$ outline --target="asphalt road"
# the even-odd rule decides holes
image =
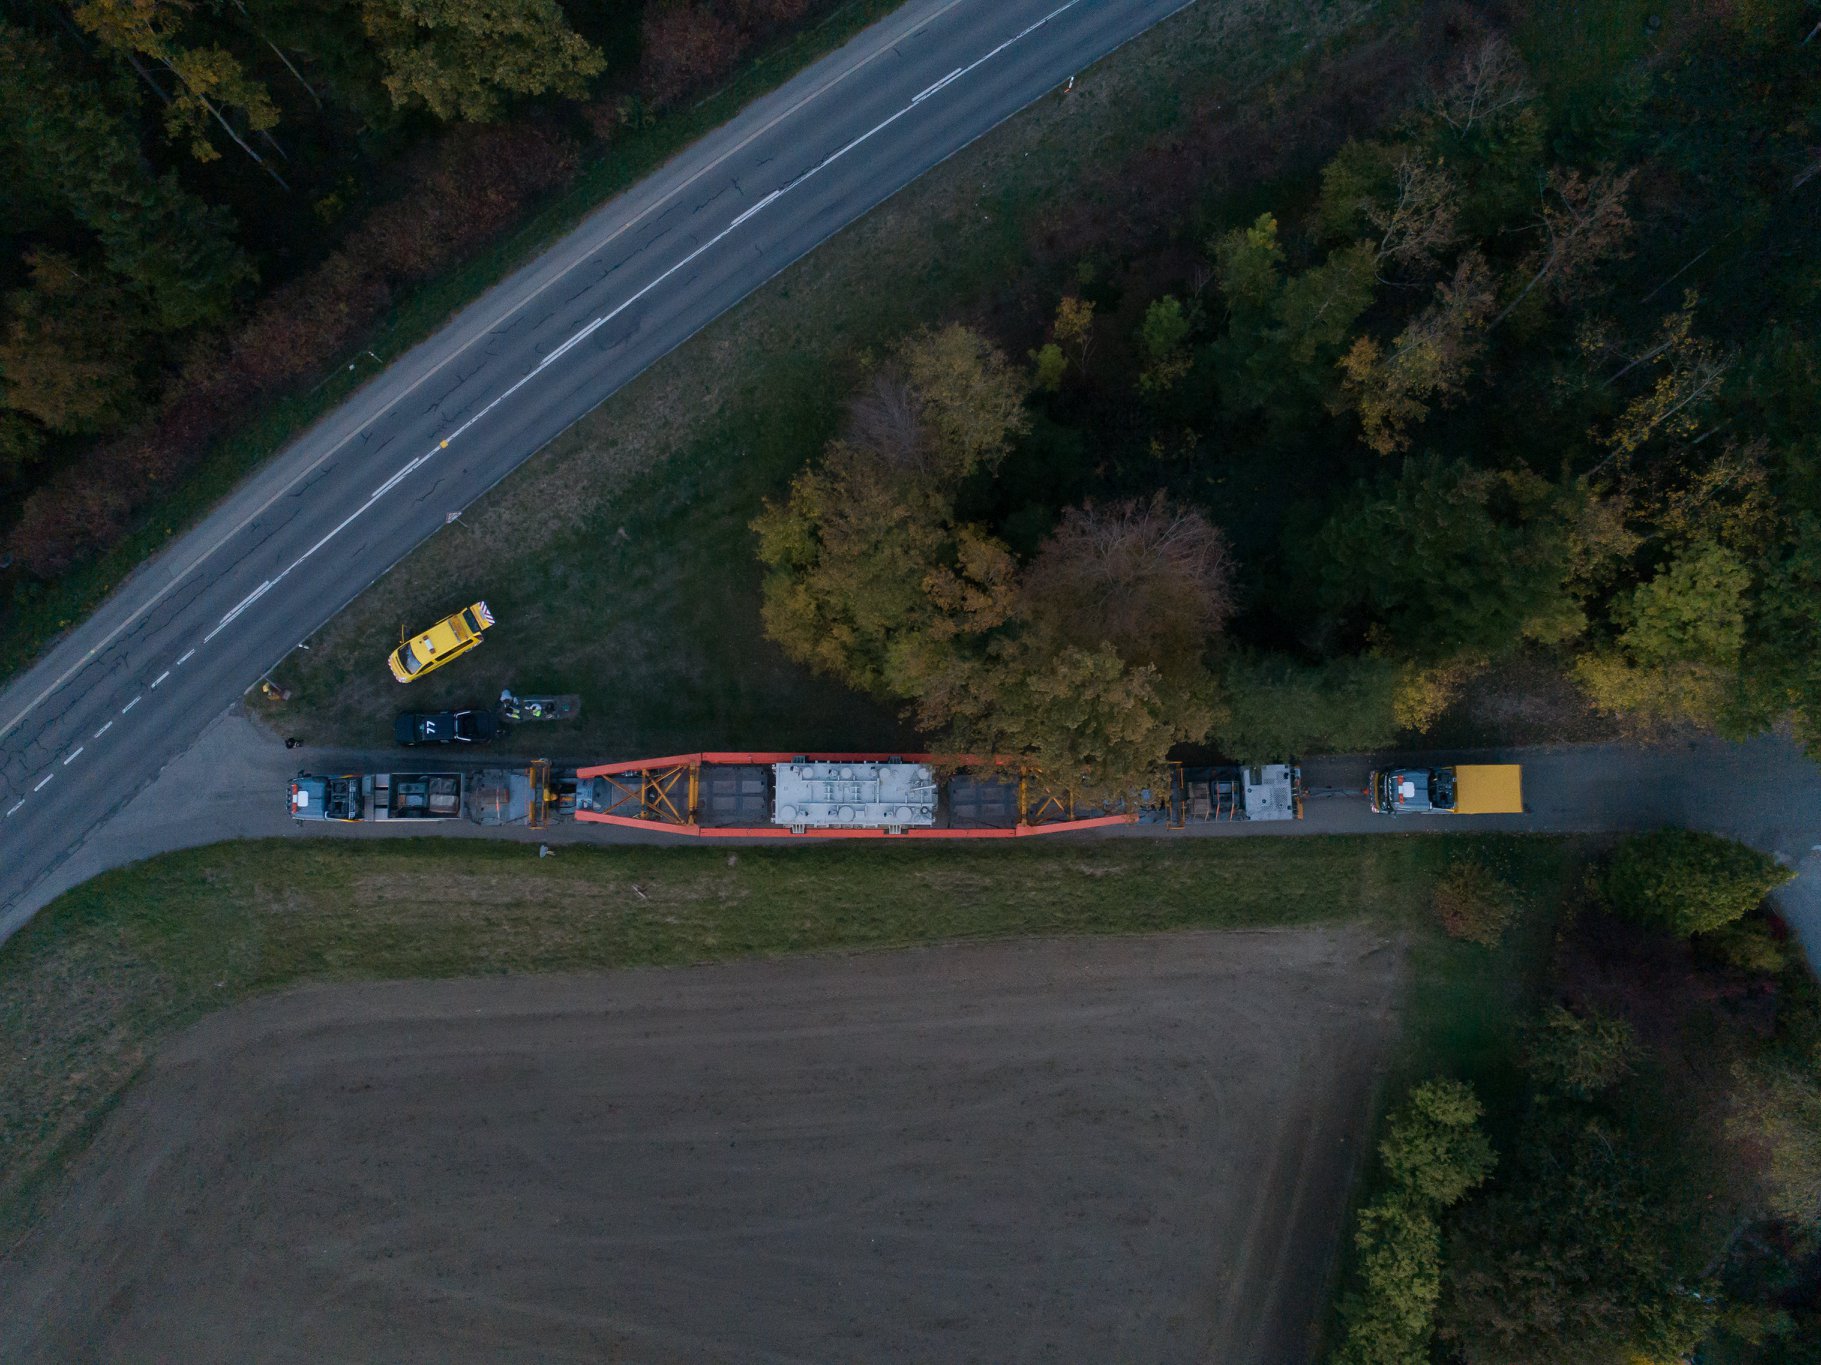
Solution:
[[[1821,970],[1821,768],[1785,739],[1768,736],[1738,744],[1709,740],[1650,746],[1608,744],[1400,755],[1321,757],[1304,763],[1305,779],[1315,792],[1301,822],[1212,824],[1179,831],[1143,826],[1043,838],[1290,837],[1343,834],[1407,835],[1434,832],[1620,833],[1672,825],[1722,833],[1770,853],[1799,874],[1773,897],[1799,936],[1811,963]],[[535,843],[685,843],[687,836],[562,821],[543,831],[484,829],[456,820],[427,830],[411,826],[298,824],[286,813],[286,785],[299,768],[319,772],[387,771],[405,762],[444,769],[502,765],[546,739],[535,727],[522,727],[507,743],[476,752],[389,749],[368,752],[316,749],[287,751],[272,733],[239,713],[222,716],[188,752],[91,836],[0,920],[0,940],[54,896],[108,869],[172,850],[234,838],[372,839],[425,836],[506,839]],[[1505,817],[1392,817],[1372,815],[1362,793],[1369,767],[1387,760],[1414,763],[1513,761],[1524,764],[1527,815]],[[548,732],[559,767],[607,761],[624,755],[561,753],[559,729]]]
[[[123,584],[99,611],[0,695],[0,926],[16,927],[37,886],[100,824],[148,784],[275,663],[412,548],[569,425],[764,282],[934,165],[1117,46],[1183,6],[1186,0],[909,0],[898,12],[782,87],[611,204],[396,362],[247,481],[204,521]]]

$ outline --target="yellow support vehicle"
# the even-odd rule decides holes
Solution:
[[[1378,770],[1371,773],[1368,787],[1373,811],[1393,815],[1438,813],[1472,815],[1524,813],[1521,765],[1496,764],[1492,765],[1462,765],[1431,769],[1414,768]]]
[[[485,601],[479,601],[441,620],[422,633],[405,639],[392,653],[388,662],[394,677],[401,683],[409,683],[479,645],[482,641],[482,632],[494,623],[494,618]]]

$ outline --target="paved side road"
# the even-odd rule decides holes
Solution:
[[[1304,764],[1308,785],[1334,793],[1313,798],[1301,823],[1208,825],[1181,832],[1141,826],[1064,838],[1296,837],[1323,834],[1397,835],[1453,830],[1571,833],[1621,832],[1671,825],[1713,830],[1765,850],[1799,872],[1798,879],[1778,893],[1779,906],[1799,934],[1812,964],[1821,970],[1821,769],[1785,740],[1767,737],[1740,744],[1700,741],[1653,747],[1603,745],[1393,756],[1407,761],[1518,761],[1525,765],[1526,817],[1396,818],[1372,815],[1363,794],[1370,758],[1328,756]],[[386,838],[418,836],[426,831],[393,826],[299,826],[286,812],[286,783],[298,771],[387,771],[423,751],[286,750],[266,729],[237,712],[222,717],[189,752],[80,844],[73,855],[0,921],[1,940],[57,895],[101,872],[166,851],[234,838]],[[543,831],[483,830],[460,820],[429,832],[446,837],[502,838],[551,843],[684,842],[686,837],[567,822]],[[502,752],[464,760],[437,754],[438,766],[478,766],[506,759]],[[562,762],[597,762],[613,756],[571,755]]]
[[[748,110],[588,219],[576,231],[458,315],[249,479],[207,519],[123,584],[101,609],[0,695],[0,922],[14,922],[40,882],[113,812],[148,784],[270,667],[412,548],[569,425],[757,287],[927,170],[1090,63],[1185,5],[1189,0],[907,0],[901,9]]]

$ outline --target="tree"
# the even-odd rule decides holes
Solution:
[[[1236,651],[1226,660],[1220,675],[1225,714],[1216,727],[1216,738],[1225,753],[1243,763],[1281,762],[1288,758],[1318,752],[1362,752],[1384,747],[1395,737],[1397,726],[1392,712],[1400,673],[1393,662],[1372,656],[1341,658],[1310,666],[1281,655]]]
[[[1409,447],[1408,426],[1427,417],[1430,400],[1457,394],[1468,370],[1483,348],[1483,327],[1493,305],[1492,275],[1483,258],[1471,251],[1462,258],[1452,279],[1436,287],[1436,300],[1401,331],[1387,353],[1372,338],[1359,337],[1339,363],[1345,377],[1342,392],[1361,420],[1361,439],[1379,455],[1390,454]]]
[[[1594,651],[1576,661],[1575,674],[1597,708],[1609,714],[1630,715],[1653,721],[1683,721],[1710,725],[1721,719],[1734,693],[1745,636],[1747,596],[1752,574],[1735,552],[1712,543],[1686,547],[1656,574],[1615,606],[1613,615],[1620,626],[1616,649]]]
[[[954,486],[978,466],[997,462],[1013,431],[1023,430],[1022,381],[997,351],[965,327],[918,334],[896,350],[886,368],[872,378],[851,407],[846,437],[831,444],[820,464],[798,474],[783,505],[769,501],[752,526],[759,536],[759,557],[768,569],[761,608],[767,632],[792,658],[881,697],[910,701],[954,685],[959,663],[974,661],[985,645],[972,639],[1005,624],[1017,594],[1015,563],[1003,546],[982,531],[955,523]]]
[[[802,471],[793,481],[789,498],[782,506],[768,501],[753,525],[759,536],[759,557],[769,570],[763,589],[762,617],[767,633],[791,658],[877,696],[896,697],[904,695],[890,664],[893,650],[903,636],[926,629],[933,608],[923,590],[923,578],[940,558],[948,517],[947,502],[919,483],[899,477],[868,452],[839,443],[830,447],[820,466]]]
[[[1543,1091],[1585,1101],[1608,1089],[1631,1072],[1636,1052],[1633,1030],[1625,1020],[1590,1010],[1578,1013],[1558,1004],[1549,1006],[1528,1032],[1523,1061],[1535,1084]]]
[[[992,470],[1015,438],[1029,429],[1029,418],[1023,406],[1025,380],[1000,351],[977,332],[958,324],[919,333],[902,343],[895,359],[919,404],[932,474],[945,485],[955,484],[978,468]]]
[[[1354,1241],[1359,1251],[1356,1288],[1342,1298],[1343,1339],[1333,1358],[1337,1365],[1426,1365],[1442,1277],[1439,1215],[1484,1181],[1495,1165],[1495,1153],[1477,1125],[1483,1109],[1469,1085],[1449,1080],[1435,1080],[1416,1087],[1387,1123],[1387,1135],[1378,1147],[1388,1190],[1376,1201],[1360,1209]]]
[[[1045,638],[1089,648],[1110,642],[1128,662],[1152,665],[1171,677],[1200,669],[1204,650],[1232,612],[1232,561],[1225,537],[1197,511],[1172,505],[1161,494],[1148,503],[1126,502],[1109,506],[1067,510],[1033,562],[1023,584],[1022,614]]]
[[[1404,1193],[1416,1202],[1440,1209],[1453,1205],[1485,1180],[1497,1161],[1490,1142],[1477,1126],[1484,1109],[1470,1085],[1452,1080],[1433,1080],[1413,1089],[1403,1111],[1393,1116],[1379,1150],[1387,1177]]]
[[[1550,171],[1532,228],[1540,234],[1541,242],[1519,271],[1523,282],[1490,326],[1498,327],[1538,288],[1559,299],[1569,298],[1593,268],[1622,249],[1633,228],[1624,204],[1636,172],[1605,171],[1586,177],[1578,171]]]
[[[725,74],[737,58],[744,42],[736,25],[699,0],[662,0],[647,8],[643,22],[641,74],[644,88],[654,104],[663,106]]]
[[[1139,378],[1139,387],[1144,393],[1154,395],[1168,391],[1191,369],[1194,360],[1187,344],[1194,323],[1180,300],[1170,295],[1152,302],[1147,309],[1139,337],[1143,366]]]
[[[575,99],[586,94],[588,80],[606,68],[602,53],[572,30],[556,0],[362,0],[362,21],[387,70],[384,82],[396,106],[423,105],[439,118],[487,121],[500,115],[503,95],[537,95],[551,92]]]
[[[1714,1321],[1713,1295],[1672,1259],[1678,1210],[1661,1174],[1604,1122],[1577,1112],[1542,1106],[1532,1111],[1493,1191],[1461,1210],[1448,1235],[1438,1329],[1456,1358],[1470,1365],[1558,1365],[1564,1361],[1680,1360],[1686,1358]]]
[[[1773,889],[1793,879],[1794,873],[1769,856],[1735,841],[1704,832],[1666,829],[1625,839],[1613,856],[1602,878],[1603,893],[1614,911],[1625,918],[1681,936],[1716,930],[1755,909]]]
[[[1772,1215],[1805,1230],[1821,1227],[1821,1048],[1813,1048],[1808,1056],[1785,1057],[1772,1054],[1736,1061],[1732,1069],[1731,1109],[1726,1122],[1727,1135],[1756,1168],[1765,1208]]]
[[[1076,367],[1085,371],[1087,358],[1092,342],[1095,304],[1072,295],[1065,295],[1059,302],[1051,330],[1053,341],[1071,356]]]
[[[1527,638],[1560,638],[1579,617],[1567,590],[1571,499],[1532,474],[1486,472],[1426,456],[1408,459],[1397,476],[1383,475],[1333,515],[1318,538],[1322,564],[1321,598],[1333,612],[1362,617],[1400,657],[1418,661],[1442,660],[1473,652],[1497,656]]]
[[[5,376],[6,405],[28,414],[53,430],[80,434],[102,432],[122,426],[140,407],[138,324],[133,307],[120,288],[104,278],[86,278],[73,259],[59,253],[40,250],[29,257],[30,284],[9,297],[4,337],[0,339],[0,376]]]
[[[1454,862],[1438,880],[1432,893],[1433,908],[1449,936],[1492,947],[1497,945],[1518,909],[1518,893],[1482,863],[1473,859]]]
[[[1664,319],[1662,335],[1656,344],[1614,376],[1615,380],[1639,365],[1649,364],[1657,373],[1649,390],[1631,399],[1603,443],[1613,452],[1607,459],[1629,457],[1657,436],[1687,438],[1696,435],[1704,410],[1718,398],[1723,378],[1735,357],[1691,332],[1697,297],[1691,290],[1685,297],[1683,310]]]
[[[1479,45],[1463,54],[1451,67],[1443,84],[1431,89],[1425,103],[1429,113],[1463,138],[1489,124],[1498,122],[1534,99],[1534,94],[1520,58],[1504,38],[1495,34],[1484,39]]]
[[[227,211],[209,207],[182,188],[173,175],[155,176],[145,164],[132,131],[114,117],[99,87],[64,68],[54,48],[24,31],[0,22],[0,122],[71,215],[97,235],[108,269],[145,301],[154,328],[169,332],[222,319],[230,309],[239,287],[253,275],[252,267],[232,240],[233,221]]]
[[[166,105],[166,126],[171,135],[189,137],[191,153],[199,160],[210,161],[220,156],[207,137],[211,121],[282,186],[288,188],[283,179],[249,143],[227,114],[238,109],[250,132],[265,134],[278,122],[278,111],[264,85],[249,75],[239,60],[222,46],[186,44],[180,31],[191,6],[180,0],[87,0],[73,9],[74,20],[105,45],[124,55]],[[167,92],[138,60],[142,56],[163,67],[173,80]]]
[[[1227,234],[1215,243],[1216,272],[1227,307],[1226,333],[1213,347],[1223,401],[1235,411],[1262,410],[1280,424],[1295,425],[1321,409],[1335,385],[1335,364],[1354,323],[1373,301],[1377,282],[1376,251],[1364,242],[1332,251],[1321,265],[1286,276],[1274,217],[1265,213],[1251,227]]]
[[[1134,799],[1141,790],[1167,787],[1166,755],[1175,744],[1199,740],[1206,735],[1215,717],[1211,702],[1192,687],[1170,684],[1149,664],[1128,664],[1109,643],[1091,649],[1069,644],[1055,650],[1029,636],[997,643],[986,661],[962,670],[963,684],[924,694],[918,717],[929,728],[948,727],[959,749],[980,754],[1019,755],[1042,773],[1052,790],[1072,792],[1079,807]]]

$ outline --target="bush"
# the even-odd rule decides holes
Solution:
[[[1602,886],[1611,909],[1626,918],[1682,936],[1715,930],[1735,921],[1757,907],[1769,892],[1795,875],[1768,856],[1724,837],[1694,831],[1664,830],[1628,838],[1609,861]]]
[[[1463,860],[1451,866],[1438,881],[1432,894],[1432,903],[1445,931],[1452,937],[1492,947],[1497,945],[1518,909],[1517,891],[1481,863]]]
[[[1359,1251],[1359,1290],[1347,1295],[1341,1308],[1346,1334],[1333,1359],[1337,1365],[1421,1365],[1426,1361],[1441,1284],[1441,1243],[1437,1215],[1487,1178],[1497,1158],[1477,1123],[1483,1108],[1469,1085],[1441,1079],[1418,1086],[1387,1124],[1387,1134],[1379,1149],[1390,1190],[1380,1199],[1360,1210],[1354,1242]]]
[[[1614,1084],[1630,1072],[1636,1049],[1632,1027],[1624,1020],[1594,1012],[1579,1014],[1557,1004],[1548,1009],[1530,1031],[1524,1063],[1539,1088],[1585,1101]]]

